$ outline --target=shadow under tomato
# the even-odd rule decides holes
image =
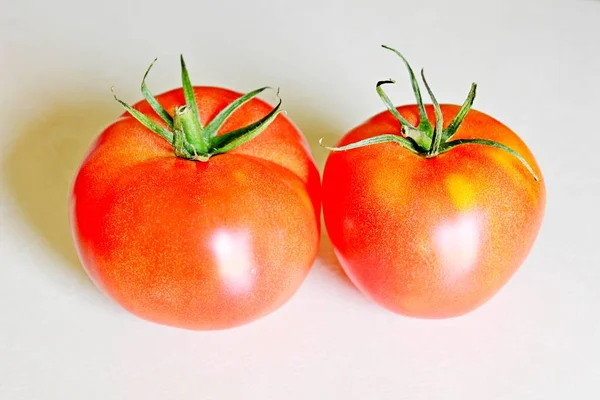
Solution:
[[[117,111],[106,101],[95,100],[89,97],[81,98],[65,93],[63,96],[46,101],[49,107],[37,115],[30,116],[30,121],[17,135],[13,145],[9,148],[5,163],[2,167],[6,189],[12,194],[20,208],[21,215],[31,228],[44,239],[51,249],[61,255],[66,261],[60,264],[75,273],[81,281],[92,285],[78,259],[70,230],[68,204],[72,180],[91,143],[104,127],[110,123],[117,115]],[[110,94],[104,93],[98,95],[98,99],[110,98]]]
[[[358,290],[349,278],[343,269],[335,253],[330,239],[325,229],[323,228],[319,249],[318,260],[320,261],[316,267],[326,271],[325,275],[346,286],[358,291]]]

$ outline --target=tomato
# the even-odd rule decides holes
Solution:
[[[184,86],[155,97],[145,94],[146,98],[159,104],[152,106],[147,99],[137,103],[125,114],[102,132],[91,148],[76,176],[71,194],[71,220],[73,235],[82,264],[91,278],[102,291],[128,311],[146,320],[177,327],[200,330],[229,328],[250,322],[275,310],[293,295],[305,278],[317,254],[320,231],[320,179],[305,138],[293,123],[266,103],[254,97],[262,88],[240,104],[208,142],[215,143],[228,132],[238,132],[237,141],[218,151],[215,144],[206,154],[191,154],[200,149],[191,147],[194,137],[187,132],[194,119],[180,120],[175,116],[195,109],[187,95],[193,92],[200,122],[214,121],[226,107],[242,99],[241,94],[226,89],[213,87],[190,87],[184,63]],[[162,134],[168,125],[153,108],[162,112],[169,110],[164,120],[174,119],[173,142],[167,141],[140,122],[152,127]],[[270,124],[257,125],[267,115]],[[190,140],[186,143],[182,131]]]
[[[328,157],[323,174],[323,210],[326,227],[341,265],[357,287],[380,305],[396,313],[423,318],[444,318],[462,315],[482,305],[501,289],[524,261],[533,245],[541,225],[545,206],[545,187],[539,166],[525,143],[504,124],[479,111],[469,110],[475,96],[475,85],[463,107],[448,104],[438,105],[428,86],[433,104],[423,107],[419,88],[411,68],[402,56],[396,52],[407,63],[418,103],[394,108],[381,88],[391,81],[379,82],[377,89],[389,110],[376,115],[347,133]],[[431,150],[436,130],[441,138],[437,153]]]

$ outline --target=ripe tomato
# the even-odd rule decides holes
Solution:
[[[152,108],[168,113],[165,119],[174,129],[171,144],[139,122],[129,112],[108,127],[98,138],[80,167],[73,186],[71,200],[72,231],[83,266],[96,285],[124,308],[142,318],[159,323],[190,329],[222,329],[244,324],[273,311],[289,299],[302,283],[317,254],[319,241],[320,179],[308,146],[300,131],[283,115],[277,115],[270,105],[253,97],[263,89],[253,92],[221,126],[207,124],[203,131],[215,130],[206,154],[200,154],[187,127],[194,119],[182,120],[176,116],[194,109],[189,100],[195,97],[200,121],[215,121],[227,106],[242,99],[239,93],[216,87],[191,87],[183,61],[184,87],[153,97],[145,92],[145,97],[160,107],[143,100],[133,106],[133,112],[147,125],[157,124],[164,129],[167,125]],[[218,142],[225,132],[237,132],[233,141]],[[258,128],[256,122],[264,117],[270,120]]]
[[[326,161],[323,179],[323,209],[326,226],[336,253],[344,270],[357,287],[379,304],[394,312],[414,317],[437,318],[457,316],[475,309],[500,290],[526,258],[541,226],[545,205],[545,189],[540,170],[531,152],[519,137],[506,126],[484,113],[469,110],[475,95],[475,84],[464,106],[439,105],[431,93],[433,105],[422,106],[420,89],[407,62],[418,104],[394,108],[380,86],[391,81],[379,82],[377,89],[389,110],[376,115],[345,135]],[[442,134],[437,153],[432,151],[436,131]],[[442,123],[457,117],[450,125]],[[437,121],[435,130],[429,121]]]

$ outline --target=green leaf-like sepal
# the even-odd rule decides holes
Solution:
[[[482,145],[499,149],[504,151],[510,154],[519,160],[526,168],[529,171],[536,181],[539,181],[539,178],[527,161],[517,152],[505,145],[498,142],[493,141],[485,139],[457,139],[444,143],[440,150],[439,154],[445,153],[455,147],[463,145],[473,144],[478,145]]]
[[[165,123],[168,129],[119,99],[112,91],[115,98],[127,111],[130,115],[147,128],[162,137],[172,145],[175,155],[189,160],[208,161],[211,156],[224,153],[230,151],[254,138],[265,130],[275,119],[281,111],[281,100],[277,92],[279,102],[276,107],[263,118],[245,127],[217,136],[218,132],[230,116],[237,110],[269,87],[262,87],[246,94],[235,100],[227,106],[204,128],[201,123],[195,95],[183,56],[180,57],[182,85],[186,104],[175,107],[174,118],[169,114],[150,91],[146,84],[146,79],[156,60],[151,63],[144,74],[141,85],[142,94],[150,106]]]
[[[425,77],[424,70],[423,68],[421,71],[421,76],[427,90],[432,101],[436,118],[431,147],[428,152],[428,156],[434,156],[438,154],[438,150],[440,145],[442,141],[443,133],[443,117],[440,106],[431,89]]]
[[[458,112],[455,117],[449,125],[443,132],[443,141],[446,141],[452,138],[462,123],[467,114],[470,110],[474,101],[476,94],[477,84],[473,82],[468,95],[465,101]]]
[[[247,126],[224,134],[219,136],[215,136],[211,141],[211,154],[220,154],[230,151],[254,138],[264,131],[276,118],[280,111],[281,103],[282,103],[280,98],[277,106],[263,118]]]
[[[149,90],[146,84],[146,79],[151,69],[157,60],[157,57],[149,66],[146,71],[143,77],[141,85],[141,90],[142,94],[146,100],[152,108],[163,120],[172,131],[173,127],[173,119],[152,94]]]
[[[396,82],[390,79],[391,80],[379,81],[376,85],[376,91],[390,113],[398,120],[402,127],[402,133],[407,137],[413,140],[417,146],[418,146],[423,150],[429,149],[431,144],[431,137],[425,132],[416,127],[409,122],[400,114],[383,89],[382,85],[389,84],[393,84]]]
[[[397,109],[392,102],[383,89],[382,86],[386,84],[395,84],[395,81],[390,79],[391,80],[378,81],[376,85],[376,91],[386,107],[391,114],[400,122],[402,126],[409,127],[413,129],[418,129],[409,122],[399,113]]]
[[[219,130],[230,116],[243,105],[256,96],[265,90],[271,87],[262,87],[246,94],[232,102],[226,107],[206,126],[205,131],[208,137],[212,137],[216,136]]]
[[[111,88],[115,100],[121,104],[125,108],[128,113],[144,126],[162,137],[170,143],[174,142],[173,141],[173,133],[168,130],[155,122],[145,115],[124,102],[117,97],[114,91],[114,88]]]
[[[190,111],[193,116],[193,129],[185,132],[188,140],[194,147],[198,153],[206,153],[209,147],[209,142],[207,137],[205,134],[200,120],[198,108],[193,86],[192,85],[183,55],[180,56],[182,86],[186,103],[190,110]]]
[[[333,147],[322,145],[323,138],[319,139],[319,144],[328,150],[336,152],[342,151],[346,151],[358,148],[376,144],[385,143],[395,143],[416,154],[420,154],[422,150],[415,145],[415,143],[401,136],[390,134],[384,134],[369,138],[353,143],[344,146],[338,147]]]
[[[420,121],[417,128],[421,130],[431,137],[432,136],[433,128],[427,116],[422,97],[420,89],[419,84],[416,78],[413,70],[406,58],[397,50],[386,45],[382,45],[382,47],[393,52],[400,57],[408,71],[410,76],[411,83],[413,90],[417,103],[419,110]]]

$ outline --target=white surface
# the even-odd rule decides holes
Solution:
[[[600,194],[599,129],[600,91],[600,2],[591,0],[539,1],[326,1],[322,0],[280,1],[146,1],[6,0],[0,1],[0,169],[0,399],[412,399],[595,399],[600,397],[600,259],[597,252]],[[136,101],[141,75],[154,56],[161,57],[148,82],[156,93],[179,85],[178,54],[184,52],[194,84],[222,85],[244,92],[266,84],[280,86],[288,113],[310,138],[320,166],[327,154],[315,144],[318,137],[336,138],[383,107],[374,90],[375,81],[392,76],[400,83],[390,92],[395,104],[413,102],[407,77],[398,59],[378,46],[384,43],[400,48],[416,67],[424,66],[440,101],[462,103],[473,79],[480,84],[475,107],[502,120],[520,134],[534,152],[547,179],[548,203],[543,228],[530,257],[501,293],[479,310],[459,319],[427,322],[393,315],[369,302],[344,280],[325,240],[321,256],[303,287],[286,306],[262,320],[234,330],[206,333],[184,331],[146,323],[120,310],[98,292],[79,266],[70,238],[67,217],[67,195],[72,174],[93,137],[121,111],[108,90],[113,83],[124,100]]]

